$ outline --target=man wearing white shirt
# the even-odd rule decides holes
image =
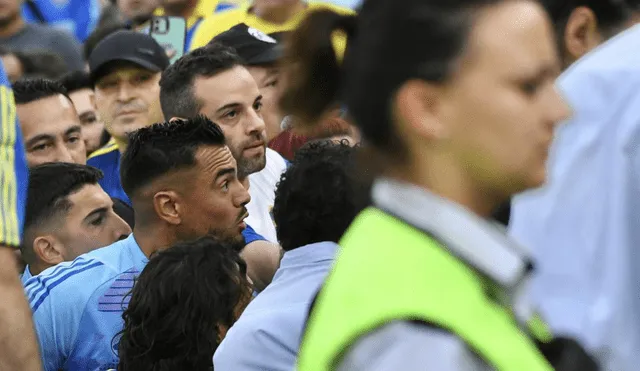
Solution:
[[[548,163],[548,183],[545,187],[516,197],[513,202],[510,233],[522,243],[532,248],[538,262],[538,276],[533,283],[532,296],[556,334],[577,337],[598,358],[605,371],[636,371],[640,362],[640,268],[638,257],[640,240],[640,103],[640,53],[634,52],[640,49],[640,26],[636,26],[616,36],[572,65],[558,80],[558,86],[574,110],[573,118],[557,130]]]

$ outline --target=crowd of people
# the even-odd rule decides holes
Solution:
[[[291,0],[216,1],[212,0],[73,0],[57,5],[50,0],[0,0],[0,370],[44,371],[294,371],[489,370],[636,371],[640,364],[639,232],[640,97],[640,0],[363,0],[361,4]],[[185,51],[174,62],[163,45],[144,31],[155,15],[185,18]]]

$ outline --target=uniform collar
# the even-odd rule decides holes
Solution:
[[[310,264],[325,261],[333,261],[339,248],[337,244],[333,242],[320,242],[307,245],[285,252],[280,264],[280,268],[286,268],[299,265]]]
[[[438,240],[454,255],[484,275],[505,288],[515,288],[531,273],[532,264],[529,252],[509,238],[501,227],[473,213],[464,207],[440,197],[422,188],[393,180],[384,178],[375,182],[372,192],[374,204],[383,210],[432,235]]]

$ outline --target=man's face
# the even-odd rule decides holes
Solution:
[[[144,21],[150,18],[155,10],[159,4],[159,0],[117,0],[117,5],[122,14],[128,19],[136,22],[140,21]]]
[[[267,140],[269,141],[278,135],[281,131],[281,124],[283,117],[278,107],[279,93],[278,85],[279,79],[279,69],[272,67],[267,67],[249,66],[247,69],[253,77],[263,97],[262,101],[263,107],[261,112],[266,128]]]
[[[244,220],[248,215],[245,205],[250,201],[250,196],[238,179],[237,175],[236,162],[228,147],[208,146],[198,150],[196,154],[196,165],[181,176],[183,180],[189,178],[189,183],[182,181],[184,188],[180,193],[180,207],[184,212],[181,225],[184,239],[196,239],[209,234],[217,237],[226,238],[241,242],[243,238],[241,234],[245,227]]]
[[[194,94],[196,99],[202,103],[200,113],[205,115],[221,127],[225,135],[229,147],[238,164],[238,176],[241,180],[250,174],[260,171],[265,167],[266,161],[265,153],[266,149],[266,138],[265,125],[261,115],[262,101],[262,96],[255,81],[247,69],[240,65],[211,77],[197,77],[194,83]]]
[[[17,111],[24,137],[28,165],[32,167],[40,164],[54,162],[62,162],[86,164],[86,151],[80,123],[73,104],[63,95],[56,95],[24,104],[17,105]]]
[[[99,119],[93,90],[89,89],[80,89],[69,94],[69,95],[76,109],[82,128],[82,133],[84,138],[86,150],[88,154],[96,150],[100,147],[100,142],[104,129],[104,123]]]
[[[64,261],[71,261],[80,255],[111,244],[128,236],[131,232],[130,227],[114,212],[112,200],[102,189],[98,184],[86,185],[78,191],[72,194],[68,198],[72,205],[64,221],[64,226],[55,232],[62,246],[63,256]]]
[[[5,27],[20,17],[20,8],[22,1],[18,0],[0,0],[0,28]]]
[[[147,70],[140,67],[129,65],[116,66],[96,82],[95,91],[95,98],[99,113],[106,126],[108,132],[116,139],[122,142],[126,142],[127,134],[157,122],[164,121],[159,102],[159,88],[160,73]]]

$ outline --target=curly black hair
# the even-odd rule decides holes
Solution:
[[[277,230],[277,236],[283,249],[287,251],[313,243],[327,241],[338,242],[355,217],[369,202],[370,183],[357,168],[357,155],[358,147],[352,147],[346,142],[335,143],[329,140],[321,140],[307,143],[296,153],[292,163],[282,176],[276,188],[273,215]]]
[[[219,343],[251,299],[251,285],[246,276],[246,265],[237,252],[238,247],[229,242],[210,237],[205,237],[192,242],[178,244],[153,256],[138,278],[132,291],[130,303],[123,314],[124,330],[113,341],[119,343],[118,348],[120,361],[118,371],[163,371],[188,370],[193,371],[212,370],[212,357]]]

